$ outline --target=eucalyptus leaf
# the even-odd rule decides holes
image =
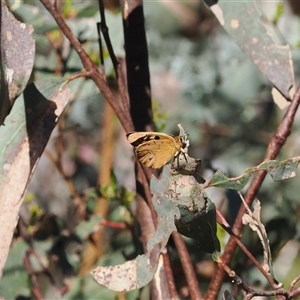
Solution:
[[[84,239],[92,233],[96,231],[98,227],[102,220],[103,222],[103,217],[99,216],[92,216],[92,217],[90,220],[81,222],[75,229],[74,232],[77,236],[83,240]]]
[[[30,296],[31,287],[29,283],[28,276],[28,272],[24,266],[23,260],[26,252],[30,249],[27,243],[21,240],[14,242],[10,250],[5,267],[3,273],[3,277],[0,283],[0,287],[1,295],[4,299],[16,299],[16,297],[21,295],[24,296]]]
[[[0,126],[0,187],[1,191],[0,198],[0,234],[2,238],[0,242],[1,251],[0,260],[0,274],[3,268],[18,218],[19,211],[27,185],[34,171],[36,165],[42,153],[59,118],[67,104],[70,98],[70,93],[67,85],[62,88],[62,80],[53,79],[55,80],[46,80],[28,85],[24,92],[24,96],[18,98],[10,114],[5,120],[5,126]]]
[[[232,2],[224,0],[220,0],[217,4],[212,5],[210,8],[226,31],[237,44],[247,55],[258,68],[272,83],[287,99],[291,99],[290,89],[295,86],[293,64],[291,58],[291,51],[289,45],[278,45],[275,35],[275,30],[271,30],[271,26],[262,16],[257,7],[259,7],[259,1],[240,1]]]
[[[209,181],[205,183],[205,188],[212,187],[216,187],[236,190],[240,190],[244,188],[252,174],[260,170],[264,170],[269,173],[272,177],[274,181],[278,181],[287,179],[292,178],[296,176],[296,170],[300,160],[300,156],[288,159],[281,161],[273,160],[264,162],[257,166],[246,169],[244,173],[237,177],[232,178],[228,178],[222,171],[218,170],[212,177]]]
[[[1,58],[0,56],[1,64],[1,70],[0,77],[1,81],[0,92],[0,125],[1,125],[14,104],[15,100],[24,90],[30,78],[34,62],[35,48],[35,43],[31,35],[33,30],[31,25],[27,25],[18,21],[11,13],[7,7],[5,2],[1,1],[2,10],[1,11]]]
[[[178,209],[173,205],[165,195],[167,190],[170,170],[170,166],[165,166],[161,178],[157,179],[153,176],[150,184],[150,188],[153,195],[152,201],[158,216],[158,222],[156,231],[153,237],[148,241],[147,248],[147,253],[138,256],[134,259],[119,265],[105,267],[99,266],[90,272],[91,274],[99,284],[103,285],[115,291],[129,291],[143,287],[149,283],[153,279],[159,263],[159,255],[166,244],[172,232],[176,230],[174,222],[174,216],[179,217]]]

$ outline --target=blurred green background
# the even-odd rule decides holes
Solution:
[[[137,299],[149,299],[149,288],[124,294],[116,293],[98,285],[91,276],[82,271],[85,243],[95,223],[89,217],[93,215],[100,190],[107,200],[107,209],[103,218],[120,223],[129,222],[129,228],[123,229],[106,226],[103,232],[103,252],[98,264],[113,265],[124,262],[142,252],[138,241],[134,213],[134,195],[135,183],[132,150],[118,121],[111,113],[109,121],[105,120],[106,111],[105,101],[92,81],[81,78],[70,83],[73,99],[52,137],[31,181],[26,199],[20,213],[22,225],[18,226],[0,286],[0,295],[7,299],[32,299],[32,279],[24,265],[24,258],[27,253],[45,299]],[[148,45],[154,119],[158,131],[178,134],[178,122],[187,128],[191,145],[189,151],[190,156],[203,160],[204,178],[209,179],[215,169],[220,169],[229,176],[238,176],[248,167],[256,165],[262,162],[267,146],[284,113],[274,104],[271,93],[272,85],[232,40],[206,6],[197,1],[151,2],[145,1],[144,8]],[[292,179],[275,183],[268,176],[258,194],[262,207],[262,220],[265,225],[274,255],[275,277],[287,287],[299,271],[299,175]],[[12,12],[18,19],[33,26],[36,45],[36,55],[32,81],[53,77],[66,77],[82,70],[82,65],[76,53],[62,36],[52,18],[39,1],[8,1]],[[94,62],[100,63],[96,24],[100,21],[98,5],[96,1],[67,1],[60,4],[62,13],[68,24]],[[299,36],[300,22],[297,7],[292,7],[289,1],[260,2],[259,9],[276,27],[282,39],[291,45],[296,81],[299,82],[300,63]],[[110,1],[106,5],[106,18],[114,50],[121,62],[124,58],[122,19],[117,3]],[[233,222],[240,203],[237,193],[231,191],[211,189],[208,194],[229,221]],[[266,283],[254,266],[238,251],[231,266],[248,284],[263,289]],[[197,252],[197,246],[193,241],[186,239],[198,275],[201,280],[201,289],[205,290],[214,268],[208,255]],[[75,187],[77,194],[86,205],[89,221],[78,218],[73,194],[49,153],[59,158],[65,172]],[[299,131],[299,116],[297,114],[292,132],[278,159],[284,159],[298,155],[300,146]],[[172,263],[180,295],[184,300],[189,298],[184,293],[185,284],[180,264],[176,253],[170,244]],[[262,254],[261,246],[255,234],[246,229],[242,241],[259,260]],[[105,48],[105,69],[111,87],[117,94],[114,74],[108,53]],[[106,163],[112,163],[112,173],[109,183],[98,187]],[[101,155],[102,148],[108,148],[113,153],[112,162],[107,162]],[[226,244],[228,237],[220,230],[220,238],[222,245]],[[113,133],[114,143],[105,135],[110,129]],[[30,238],[30,243],[24,240],[23,229]]]

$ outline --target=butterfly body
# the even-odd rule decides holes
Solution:
[[[177,156],[181,152],[185,153],[184,149],[186,145],[186,136],[174,136],[170,134],[155,132],[132,132],[127,134],[127,138],[130,144],[134,146],[136,150],[136,154],[139,161],[148,167],[157,169],[163,166],[169,162],[172,158]]]

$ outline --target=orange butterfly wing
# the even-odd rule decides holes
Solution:
[[[166,164],[181,150],[182,144],[180,137],[174,137],[171,135],[163,133],[147,132],[135,132],[127,134],[127,138],[130,143],[136,148],[136,154],[139,161],[148,167],[153,168],[160,168]]]

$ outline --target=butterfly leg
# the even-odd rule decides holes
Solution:
[[[178,151],[175,155],[175,159],[177,160],[177,164],[178,168],[180,166],[179,163],[179,158],[180,154],[184,154],[183,155],[187,163],[188,161],[186,155],[187,155],[187,151],[185,149],[181,148],[180,151]]]
[[[187,151],[184,149],[182,147],[178,155],[178,157],[181,152],[183,154],[186,161],[187,163],[188,161],[186,155],[187,155]]]

